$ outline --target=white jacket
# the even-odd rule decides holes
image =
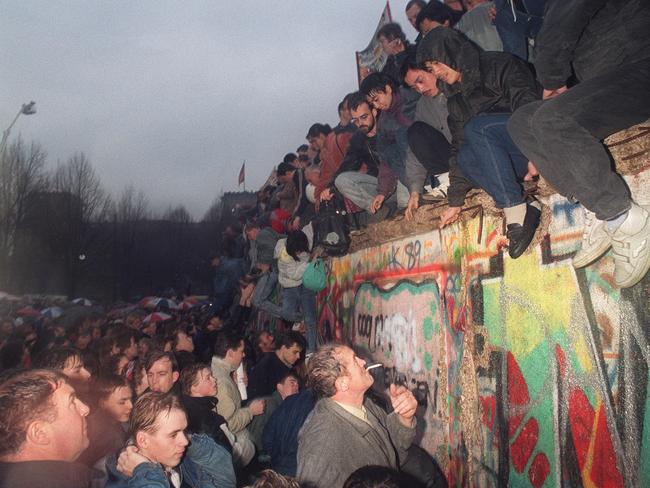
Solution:
[[[309,253],[302,253],[299,255],[300,261],[296,261],[293,257],[288,254],[286,250],[286,244],[287,238],[278,240],[274,252],[274,256],[278,264],[278,280],[282,287],[287,288],[293,288],[301,285],[304,272],[309,262]]]

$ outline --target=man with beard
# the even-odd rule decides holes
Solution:
[[[400,182],[385,160],[377,150],[377,126],[376,122],[377,110],[370,107],[364,94],[356,93],[348,97],[348,104],[350,108],[353,122],[360,129],[351,137],[345,157],[333,179],[336,187],[344,196],[360,207],[373,214],[372,221],[381,221],[389,215],[389,208],[383,203],[392,202],[396,198],[398,208],[405,208],[408,201],[409,195],[407,188]]]

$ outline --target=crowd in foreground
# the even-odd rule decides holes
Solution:
[[[2,322],[0,401],[0,487],[111,487],[300,486],[329,487],[446,485],[435,462],[414,444],[418,404],[411,391],[398,384],[376,393],[371,388],[375,381],[363,358],[347,345],[320,341],[316,330],[319,254],[342,252],[348,233],[401,211],[411,220],[426,196],[448,201],[440,220],[442,227],[458,220],[468,192],[479,187],[504,211],[510,255],[514,260],[526,251],[540,222],[541,205],[521,184],[541,174],[559,193],[582,204],[587,214],[583,245],[573,259],[575,267],[587,266],[612,247],[617,287],[629,287],[641,280],[650,266],[650,216],[647,208],[636,203],[622,178],[612,168],[602,138],[650,117],[650,37],[650,5],[644,0],[504,1],[425,2],[414,0],[407,4],[406,15],[421,35],[411,45],[398,24],[387,24],[376,34],[389,59],[383,72],[367,74],[357,92],[346,95],[339,106],[340,123],[334,128],[319,122],[308,128],[305,145],[286,155],[271,183],[260,191],[253,219],[225,231],[220,252],[214,256],[215,280],[211,305],[203,315],[159,316],[146,322],[135,312],[116,322],[100,314],[85,316],[67,328],[56,322]],[[534,39],[533,63],[529,63],[529,46]],[[345,225],[330,225],[345,213]]]
[[[412,444],[415,435],[417,400],[406,387],[391,385],[385,397],[369,391],[375,381],[364,360],[343,343],[324,344],[306,358],[306,341],[302,333],[290,329],[274,337],[267,329],[247,337],[244,323],[224,322],[207,305],[201,326],[195,326],[196,315],[173,313],[167,320],[142,322],[142,312],[135,310],[122,319],[110,319],[97,312],[80,317],[73,326],[64,328],[55,320],[24,321],[17,327],[9,319],[2,322],[0,394],[0,487],[112,487],[359,486],[371,479],[388,480],[398,486],[447,486],[444,478],[432,458]],[[13,354],[10,345],[24,333],[22,355]]]

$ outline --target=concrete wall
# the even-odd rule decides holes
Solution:
[[[584,216],[581,208],[556,195],[545,201],[552,214],[548,231],[539,243],[515,261],[499,248],[504,244],[502,219],[480,215],[446,229],[383,244],[331,261],[329,287],[320,298],[320,334],[350,340],[385,365],[378,383],[398,380],[415,390],[421,404],[422,432],[420,444],[438,459],[452,486],[637,486],[650,486],[650,410],[648,403],[650,352],[649,276],[632,289],[620,290],[613,285],[613,261],[608,257],[583,270],[574,270],[570,260],[581,239]],[[627,178],[637,201],[649,203],[650,171]]]

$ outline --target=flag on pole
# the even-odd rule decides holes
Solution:
[[[238,185],[240,185],[245,182],[245,161],[244,161],[240,170],[238,178]]]
[[[364,50],[356,52],[358,82],[360,86],[362,80],[369,74],[373,72],[380,72],[386,62],[387,57],[377,39],[377,32],[386,24],[392,22],[392,17],[388,0],[381,15],[376,29],[369,44]]]

